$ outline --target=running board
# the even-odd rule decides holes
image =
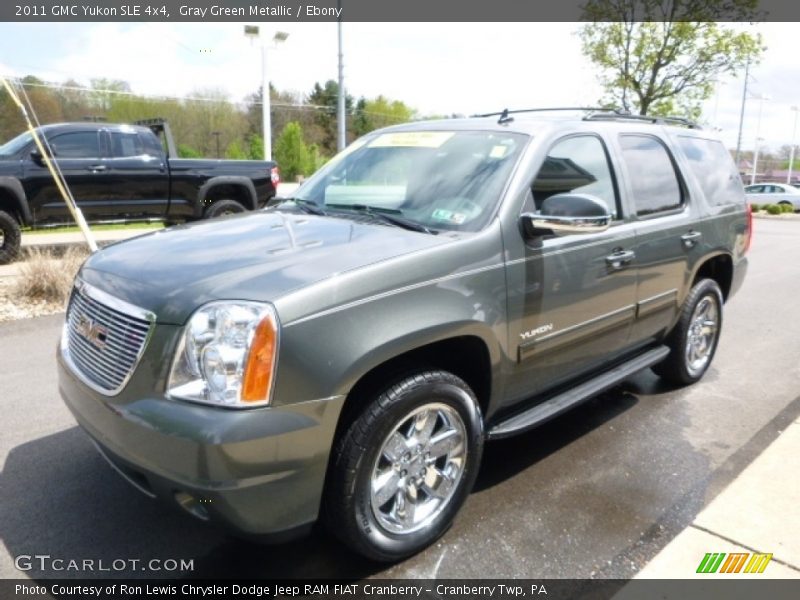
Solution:
[[[660,346],[643,353],[624,363],[607,371],[580,385],[555,396],[539,404],[524,412],[500,422],[490,429],[487,435],[488,439],[500,439],[526,431],[541,424],[612,387],[628,377],[663,360],[669,354],[669,348],[665,346]]]

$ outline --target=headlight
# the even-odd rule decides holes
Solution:
[[[186,326],[173,363],[168,386],[168,394],[173,397],[192,401],[237,408],[257,406],[269,403],[276,362],[278,339],[278,321],[274,310],[269,304],[241,301],[210,302],[194,313]]]

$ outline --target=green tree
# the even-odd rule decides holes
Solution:
[[[233,140],[226,148],[224,157],[227,159],[241,160],[245,160],[250,158],[246,149],[242,147],[241,143],[237,140]]]
[[[303,139],[303,133],[300,124],[296,122],[291,122],[286,125],[274,143],[274,155],[281,171],[283,181],[295,181],[299,175],[304,175],[308,173],[309,165],[309,151]]]
[[[355,135],[360,136],[376,129],[409,121],[416,117],[416,111],[399,100],[392,100],[380,95],[371,101],[361,97],[357,103],[352,121],[352,127]]]
[[[737,72],[748,62],[757,62],[763,50],[760,36],[737,31],[714,20],[754,21],[757,17],[757,0],[616,0],[589,0],[584,8],[584,20],[593,21],[583,26],[580,31],[583,52],[600,70],[599,78],[605,90],[604,105],[615,106],[642,114],[664,115],[679,112],[699,119],[702,102],[713,94],[715,81],[722,75]]]
[[[315,123],[322,131],[321,139],[312,139],[313,143],[318,143],[324,153],[332,155],[336,153],[337,149],[337,108],[339,87],[337,81],[329,80],[322,86],[317,82],[307,100],[309,104],[315,107],[314,118]],[[345,114],[351,114],[353,106],[353,97],[345,93]]]
[[[177,144],[177,151],[180,158],[202,158],[203,154],[191,147],[185,144]]]

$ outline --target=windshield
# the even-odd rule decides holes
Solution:
[[[366,207],[395,214],[431,229],[478,231],[489,221],[507,180],[527,139],[527,135],[501,132],[447,131],[415,131],[380,134],[358,140],[312,177],[297,190],[296,198],[313,202],[324,210],[344,211]]]
[[[19,135],[1,146],[0,147],[0,157],[10,157],[20,153],[18,152],[33,140],[31,134],[26,132]]]

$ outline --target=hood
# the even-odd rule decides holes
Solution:
[[[420,233],[383,225],[355,222],[344,218],[263,211],[212,221],[194,223],[148,234],[106,247],[89,258],[81,271],[82,279],[121,299],[154,312],[162,323],[183,324],[196,308],[210,301],[224,299],[271,301],[291,291],[357,268],[448,242],[454,238]]]

